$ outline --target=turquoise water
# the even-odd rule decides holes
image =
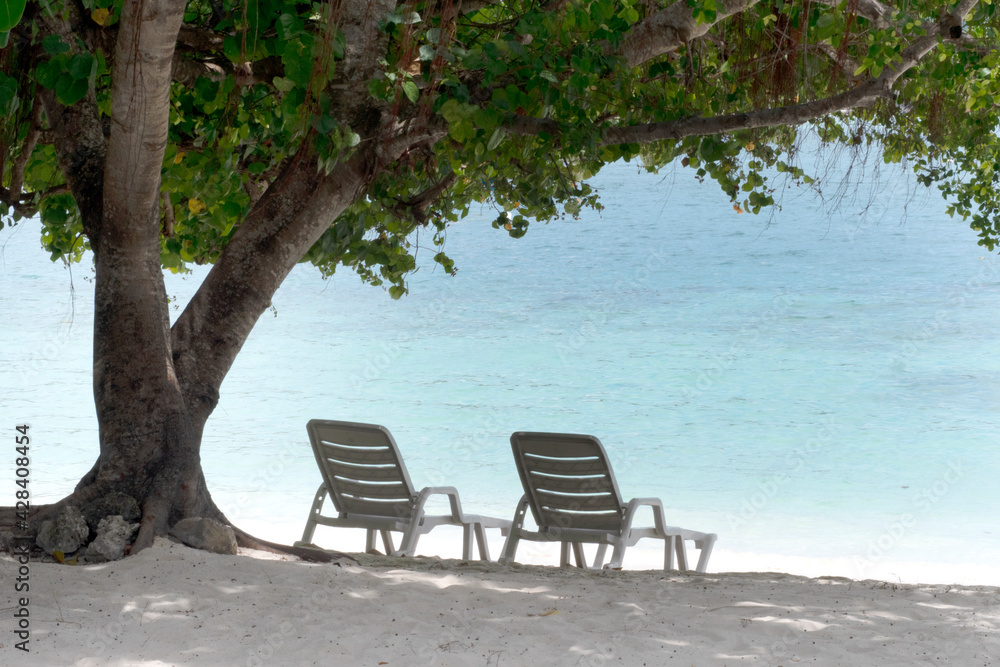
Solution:
[[[454,278],[434,269],[431,246],[420,251],[410,295],[397,302],[345,272],[326,282],[305,265],[294,270],[251,335],[222,389],[222,399],[204,434],[203,461],[216,501],[238,522],[271,539],[297,539],[319,480],[303,426],[310,417],[376,422],[394,432],[416,485],[454,484],[469,511],[509,517],[521,493],[507,438],[516,429],[597,434],[608,449],[624,494],[663,497],[672,523],[721,535],[712,569],[780,569],[808,574],[957,581],[956,560],[981,583],[999,583],[1000,541],[993,514],[1000,501],[998,431],[1000,400],[1000,262],[977,245],[974,232],[944,214],[944,202],[899,173],[886,172],[875,186],[870,173],[838,206],[789,189],[774,215],[737,215],[715,186],[698,184],[686,170],[652,176],[620,163],[596,177],[605,212],[534,227],[516,242],[490,227],[488,209],[451,228],[446,248],[460,269]],[[38,246],[36,226],[27,223],[0,232],[2,424],[30,423],[35,440],[32,481],[36,502],[66,494],[96,458],[97,438],[90,383],[93,271],[51,264]],[[169,278],[168,289],[180,308],[205,273]],[[326,546],[341,547],[333,531],[317,535]],[[13,453],[0,463],[13,481]]]

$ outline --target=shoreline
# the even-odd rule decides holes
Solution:
[[[839,557],[819,557],[730,549],[724,543],[725,535],[721,533],[708,566],[708,573],[774,572],[810,578],[837,577],[858,581],[869,580],[911,585],[1000,586],[1000,563],[985,563],[953,561],[893,558],[891,552],[884,558],[873,559],[850,555]],[[444,526],[420,537],[416,556],[436,558],[458,558],[461,552],[461,529]],[[314,540],[319,547],[346,552],[362,552],[364,548],[364,531],[360,529],[330,528],[319,525]],[[626,571],[662,570],[662,549],[655,540],[646,539],[627,549],[623,564]],[[517,562],[524,565],[558,566],[558,545],[523,541],[518,549]],[[290,544],[299,538],[298,525],[292,530],[283,531],[264,521],[243,520],[238,524],[253,535],[266,539]],[[504,541],[496,529],[487,532],[491,559],[496,560],[501,555]],[[589,558],[593,552],[593,545],[585,545],[585,551]],[[689,562],[697,552],[688,545]],[[939,556],[946,557],[949,552],[942,547]]]
[[[991,664],[1000,657],[1000,589],[986,586],[913,585],[759,572],[692,574],[635,571],[595,572],[528,565],[507,566],[431,558],[402,559],[358,554],[358,563],[316,564],[245,549],[237,556],[212,555],[160,538],[145,552],[113,563],[75,567],[31,563],[31,653],[15,651],[8,631],[0,642],[0,654],[30,665],[321,665],[340,658],[354,665],[524,665],[687,664],[706,665],[815,663],[825,665]],[[8,555],[0,559],[0,580],[10,583],[17,564]],[[2,607],[9,607],[13,587],[5,584]],[[5,631],[13,619],[0,622]]]

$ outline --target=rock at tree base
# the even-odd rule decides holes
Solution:
[[[181,520],[171,528],[170,534],[185,544],[191,547],[221,554],[237,554],[237,546],[235,534],[232,528],[212,519],[194,517]]]
[[[88,525],[93,533],[97,533],[99,523],[106,517],[118,515],[127,523],[138,521],[141,515],[139,505],[133,497],[117,491],[113,491],[83,506],[82,511]]]
[[[89,529],[85,518],[80,510],[74,506],[65,506],[54,519],[42,522],[36,537],[36,543],[42,550],[51,555],[55,550],[67,554],[77,551],[87,540],[89,536]]]
[[[100,520],[97,530],[97,536],[87,549],[86,558],[87,562],[101,562],[121,559],[124,555],[124,547],[128,544],[139,527],[139,523],[129,523],[120,515],[113,515]]]

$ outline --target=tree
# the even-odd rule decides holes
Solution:
[[[271,296],[297,262],[310,261],[326,274],[347,266],[397,298],[405,293],[413,233],[424,230],[442,247],[446,226],[481,201],[498,211],[493,226],[521,237],[531,219],[548,220],[600,205],[584,180],[610,161],[639,157],[650,170],[676,162],[718,182],[740,212],[773,206],[776,177],[820,187],[796,162],[802,134],[813,131],[823,142],[858,151],[877,145],[886,161],[909,161],[924,184],[937,186],[992,250],[998,236],[996,106],[1000,98],[994,5],[973,0],[947,5],[920,0],[894,8],[877,0],[648,0],[330,0],[326,3],[283,0],[53,0],[35,5],[9,0],[0,22],[0,108],[0,195],[8,224],[37,214],[51,257],[76,262],[89,251],[95,264],[94,390],[101,445],[96,463],[64,503],[85,504],[113,490],[138,498],[143,514],[135,551],[187,515],[226,519],[213,503],[199,461],[201,433],[217,402],[222,381]],[[174,325],[170,327],[162,270],[183,271],[191,262],[215,264]],[[450,273],[455,265],[441,248],[435,258]]]

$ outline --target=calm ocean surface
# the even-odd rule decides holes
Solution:
[[[737,215],[714,184],[698,184],[687,170],[647,175],[632,165],[618,163],[595,177],[606,211],[534,227],[516,242],[491,228],[489,209],[451,228],[446,248],[459,267],[455,278],[432,266],[433,248],[421,249],[408,296],[397,302],[345,271],[326,282],[308,265],[296,268],[257,325],[222,388],[222,399],[204,434],[203,463],[216,500],[232,519],[265,539],[297,540],[319,479],[303,426],[311,417],[376,422],[394,432],[416,485],[455,485],[467,511],[509,518],[521,493],[508,442],[515,429],[597,434],[608,450],[624,495],[663,497],[671,524],[720,534],[711,570],[771,570],[903,581],[1000,583],[1000,533],[994,516],[1000,503],[1000,356],[1000,261],[981,248],[965,223],[946,217],[944,201],[898,172],[858,176],[863,183],[836,206],[792,188],[774,215]],[[0,230],[0,379],[2,428],[31,424],[33,501],[56,500],[68,492],[97,456],[97,429],[91,390],[92,269],[52,264],[40,248],[36,223]],[[205,272],[168,278],[168,291],[181,309]],[[316,541],[331,548],[361,548],[355,532],[319,528]],[[13,503],[13,446],[0,460],[2,504]],[[656,566],[653,544],[626,557],[626,567]],[[457,556],[458,542],[446,533],[425,548]],[[524,557],[555,562],[526,543]]]

